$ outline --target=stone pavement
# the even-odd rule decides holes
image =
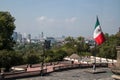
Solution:
[[[55,72],[49,74],[45,76],[40,77],[42,76],[40,76],[27,78],[21,79],[15,79],[18,80],[115,80],[111,78],[111,76],[112,74],[110,69],[106,68],[100,68],[103,69],[107,72],[105,73],[103,73],[93,74],[85,72],[86,70],[90,70],[92,68],[87,68],[85,69],[75,69],[63,71]]]

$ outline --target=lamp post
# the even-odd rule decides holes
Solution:
[[[42,59],[41,66],[40,75],[43,76],[44,64],[44,59],[45,55],[44,57],[45,53],[45,40],[42,44],[42,56],[41,54]]]
[[[51,44],[50,40],[44,40],[43,44],[42,45],[43,52],[42,53],[42,57],[41,70],[40,75],[43,76],[44,72],[44,64],[45,54],[46,50],[50,49],[50,42]]]

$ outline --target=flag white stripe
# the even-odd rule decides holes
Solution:
[[[94,39],[100,35],[102,33],[100,25],[99,25],[95,28],[93,36]]]

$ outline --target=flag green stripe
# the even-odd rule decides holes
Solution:
[[[100,25],[98,18],[97,16],[97,22],[96,20],[95,28],[99,25]]]

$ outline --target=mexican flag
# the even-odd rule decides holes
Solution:
[[[99,21],[97,16],[97,20],[95,25],[93,37],[97,45],[101,45],[105,40],[104,34],[103,34]]]

